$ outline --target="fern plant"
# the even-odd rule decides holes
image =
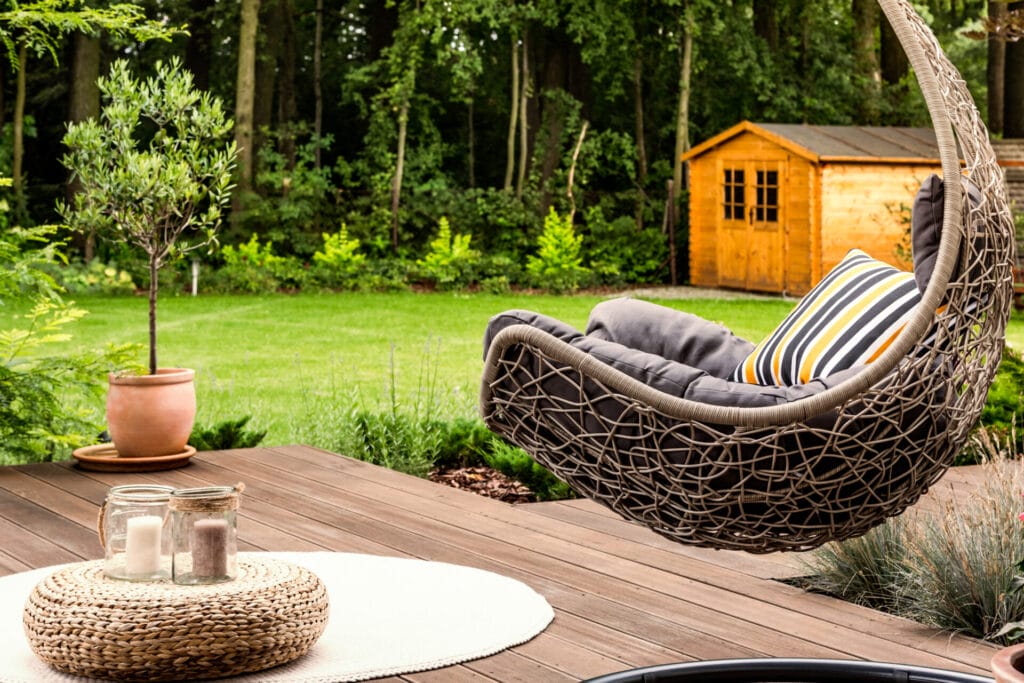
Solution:
[[[536,285],[556,292],[575,291],[582,283],[590,270],[583,266],[581,253],[582,237],[575,234],[570,214],[561,218],[552,206],[544,222],[544,229],[538,239],[538,255],[529,257],[527,263],[527,270]]]

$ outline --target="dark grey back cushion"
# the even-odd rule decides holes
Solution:
[[[565,323],[541,314],[524,310],[510,310],[493,317],[485,331],[484,348],[485,354],[497,332],[511,325],[526,324],[545,331],[658,391],[674,396],[712,405],[735,407],[758,407],[779,405],[817,393],[840,382],[861,368],[854,368],[807,384],[784,387],[755,385],[730,381],[710,374],[706,370],[652,353],[627,346],[618,341],[584,334]],[[732,347],[741,348],[729,336],[719,334],[721,327],[695,317],[696,321],[719,328],[712,337],[722,343],[715,352],[724,355],[730,353]],[[706,340],[687,341],[678,342],[678,350],[686,350],[687,354],[707,343]],[[602,335],[607,336],[610,329],[628,331],[626,337],[634,337],[636,332],[614,324],[602,327]],[[697,329],[704,329],[704,325],[696,325]]]

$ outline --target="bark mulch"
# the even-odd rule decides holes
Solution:
[[[521,483],[493,469],[486,467],[469,467],[443,470],[434,470],[428,476],[431,481],[456,488],[470,491],[476,494],[510,503],[525,503],[536,502],[536,497],[531,490]]]

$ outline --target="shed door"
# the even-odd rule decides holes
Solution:
[[[783,162],[731,162],[727,161],[723,163],[721,191],[722,209],[717,252],[719,281],[722,286],[764,291],[783,292],[785,280],[783,252],[784,241],[782,225]]]

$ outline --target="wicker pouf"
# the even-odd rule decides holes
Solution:
[[[233,582],[203,586],[179,586],[168,581],[156,583],[130,583],[105,578],[101,561],[81,563],[55,572],[35,586],[24,609],[24,626],[32,651],[51,666],[70,674],[122,680],[163,681],[205,679],[258,671],[294,660],[308,651],[325,629],[328,615],[328,594],[322,582],[309,570],[280,560],[239,555],[239,577]]]

